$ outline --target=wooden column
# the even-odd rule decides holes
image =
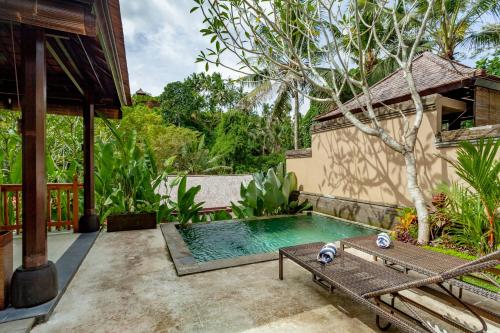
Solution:
[[[84,130],[84,142],[83,146],[84,158],[84,213],[79,222],[79,232],[94,232],[99,230],[100,226],[99,219],[95,212],[94,161],[94,118],[95,114],[94,105],[94,95],[92,89],[87,89],[85,99],[83,110]]]
[[[58,291],[57,272],[55,265],[47,259],[47,251],[46,204],[47,188],[45,170],[45,123],[47,103],[46,98],[46,69],[45,46],[45,33],[43,29],[26,26],[22,26],[22,52],[25,80],[22,110],[22,212],[23,216],[22,251],[22,266],[17,268],[12,278],[11,293],[11,302],[14,307],[31,307],[48,301],[56,296]]]
[[[94,180],[94,112],[93,96],[91,92],[87,94],[87,96],[83,111],[84,129],[84,215],[95,215]]]
[[[43,29],[25,28],[23,30],[23,46],[25,81],[24,104],[22,110],[23,129],[22,134],[22,196],[23,236],[22,240],[23,250],[23,268],[29,268],[37,267],[47,264],[47,242],[46,215],[47,185],[45,171],[45,141],[46,97],[46,71],[45,48],[45,35]]]

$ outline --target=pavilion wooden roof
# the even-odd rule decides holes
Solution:
[[[131,105],[131,100],[119,0],[4,0],[0,9],[0,107],[18,109],[18,88],[21,102],[24,88],[22,69],[22,41],[20,37],[23,24],[46,28],[47,92],[47,113],[71,115],[82,115],[84,95],[91,88],[94,96],[96,114],[111,118],[121,118],[120,106]]]
[[[454,61],[447,60],[441,57],[428,52],[424,52],[413,60],[412,67],[412,72],[417,89],[422,96],[438,93],[443,93],[472,85],[474,81],[477,77],[486,77],[485,71],[472,68]],[[411,99],[410,92],[408,86],[401,70],[397,70],[371,87],[370,90],[372,105],[376,107],[402,102]],[[353,112],[360,112],[366,103],[366,98],[363,94],[345,103],[346,107]],[[342,116],[341,111],[337,108],[315,117],[315,121],[323,121]]]

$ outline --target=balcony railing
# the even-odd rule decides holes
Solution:
[[[47,210],[46,223],[48,231],[58,230],[59,231],[64,229],[78,231],[79,207],[79,190],[83,188],[83,184],[78,184],[78,178],[75,176],[72,183],[51,183],[47,184]],[[0,186],[0,230],[13,230],[18,234],[22,232],[22,184],[4,184]]]

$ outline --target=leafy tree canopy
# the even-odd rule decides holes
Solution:
[[[161,112],[165,120],[169,123],[179,126],[191,128],[205,134],[208,142],[212,141],[212,133],[216,126],[220,117],[220,113],[235,106],[242,96],[242,89],[233,84],[222,79],[220,74],[216,73],[210,75],[203,73],[200,74],[194,73],[183,81],[178,81],[167,84],[159,98]]]
[[[496,53],[491,56],[482,58],[476,62],[476,67],[478,68],[482,68],[486,70],[488,74],[499,76],[500,76],[500,51],[497,51]]]

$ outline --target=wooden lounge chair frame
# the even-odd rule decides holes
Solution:
[[[435,331],[435,327],[422,318],[414,308],[417,308],[434,317],[464,332],[474,332],[471,328],[456,322],[437,312],[404,296],[399,292],[423,286],[437,285],[452,297],[477,319],[482,327],[477,332],[485,332],[487,328],[486,322],[474,310],[448,290],[442,283],[464,274],[481,271],[499,265],[500,251],[491,254],[435,275],[423,278],[416,277],[401,273],[385,266],[365,260],[347,252],[339,250],[338,255],[331,264],[324,265],[316,261],[316,255],[325,243],[319,242],[283,248],[279,249],[279,279],[283,280],[283,259],[286,257],[312,273],[313,281],[330,292],[337,289],[349,296],[354,302],[364,305],[376,314],[376,324],[382,330],[386,330],[393,324],[405,332],[417,333]],[[387,325],[381,325],[381,319],[388,321]],[[396,299],[400,306],[395,306]],[[401,308],[408,310],[404,312]]]

